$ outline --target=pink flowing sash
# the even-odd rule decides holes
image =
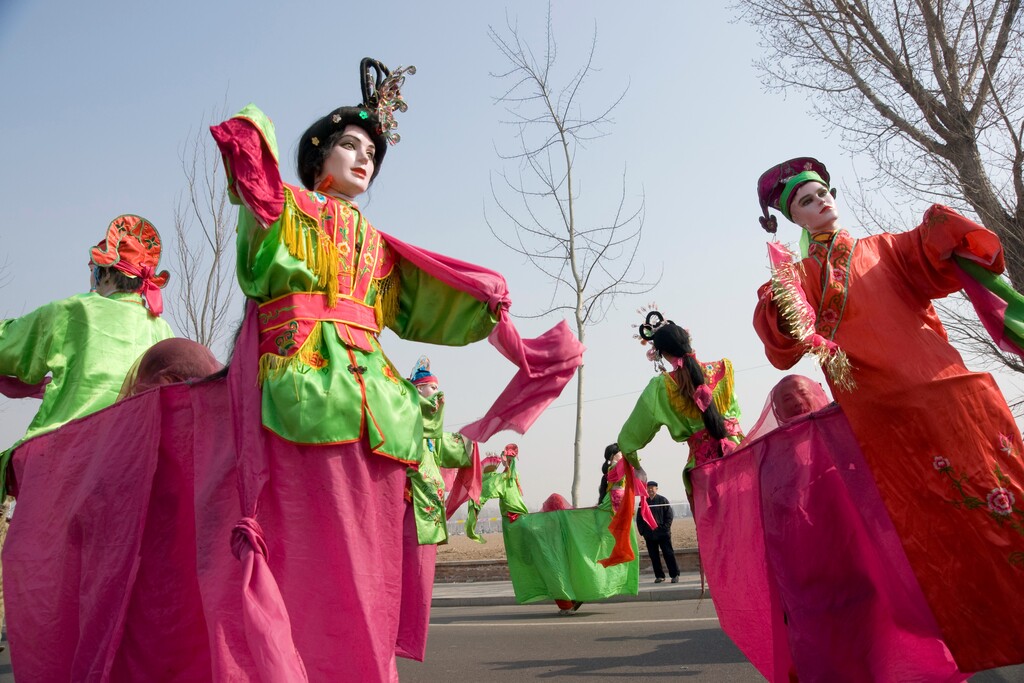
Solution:
[[[769,681],[788,681],[794,672],[801,681],[828,681],[839,671],[845,680],[901,681],[906,680],[961,681],[967,678],[956,668],[916,580],[855,439],[840,408],[833,406],[795,421],[745,445],[732,454],[693,469],[691,476],[701,556],[722,628]]]

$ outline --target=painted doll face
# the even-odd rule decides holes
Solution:
[[[838,214],[834,198],[826,187],[820,183],[812,181],[805,183],[796,189],[789,207],[793,222],[808,230],[812,234],[834,232],[838,227]]]
[[[333,178],[328,191],[332,190],[348,198],[354,198],[366,191],[373,175],[375,146],[367,133],[357,125],[348,125],[324,161],[320,176],[317,180],[318,186],[327,175]]]
[[[439,391],[439,385],[435,382],[427,382],[416,385],[418,393],[425,398],[430,398]]]

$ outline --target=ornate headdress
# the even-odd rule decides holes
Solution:
[[[430,365],[430,361],[428,357],[424,355],[419,357],[415,366],[409,378],[410,383],[417,385],[431,383],[439,383],[437,377],[431,372]]]
[[[758,196],[763,215],[758,220],[765,231],[774,234],[777,230],[777,219],[769,214],[768,208],[773,208],[781,212],[788,219],[792,221],[789,206],[794,190],[805,182],[816,181],[830,188],[830,176],[824,164],[811,157],[799,157],[784,162],[765,171],[758,180]],[[834,196],[836,190],[832,190]]]
[[[379,61],[371,58],[363,58],[360,63],[361,83],[363,99],[362,106],[373,111],[378,121],[378,133],[383,135],[389,144],[397,144],[400,140],[400,133],[394,132],[398,125],[394,115],[395,111],[405,112],[409,108],[401,93],[401,88],[404,84],[406,75],[413,75],[417,72],[415,66],[399,67],[393,72]]]
[[[493,472],[502,466],[509,467],[509,465],[518,455],[518,446],[513,443],[505,446],[504,450],[500,455],[489,451],[481,461],[481,468],[483,473]]]
[[[161,240],[158,232],[151,222],[141,216],[126,214],[114,218],[108,226],[105,238],[90,250],[91,261],[95,266],[115,268],[129,277],[141,279],[141,292],[153,316],[160,316],[163,307],[160,289],[166,286],[170,276],[167,271],[157,272],[162,248]]]
[[[401,137],[395,130],[398,125],[395,119],[395,111],[406,111],[408,106],[400,92],[406,75],[415,73],[415,67],[401,67],[392,72],[379,61],[371,58],[363,58],[360,63],[359,73],[362,101],[357,106],[341,106],[311,124],[299,140],[298,159],[298,170],[301,182],[307,189],[314,190],[323,184],[323,179],[318,178],[324,160],[330,152],[329,146],[331,138],[350,125],[361,127],[374,141],[374,165],[371,181],[378,175],[389,145],[397,144]]]
[[[656,308],[656,303],[652,303],[637,309],[637,313],[645,316],[644,322],[639,325],[632,325],[638,331],[632,336],[640,341],[641,345],[645,346],[652,341],[655,333],[661,327],[668,324],[674,324],[672,320],[667,320]],[[655,372],[660,374],[665,371],[660,352],[652,344],[646,353],[647,359],[655,363]]]

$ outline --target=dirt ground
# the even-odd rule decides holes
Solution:
[[[463,535],[450,535],[448,544],[439,546],[437,560],[441,562],[495,559],[505,559],[505,551],[501,532],[482,535],[488,541],[483,544],[478,543]],[[672,529],[673,547],[677,549],[696,547],[696,534],[692,518],[678,518],[673,522]]]

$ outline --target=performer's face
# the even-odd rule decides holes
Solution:
[[[824,185],[814,181],[803,183],[795,192],[789,208],[793,221],[808,230],[812,235],[824,232],[832,232],[838,229],[838,214],[835,204],[835,199]]]
[[[347,125],[342,136],[331,150],[324,162],[318,184],[329,175],[333,178],[330,189],[346,197],[353,198],[365,192],[373,175],[375,146],[367,133],[359,126]]]
[[[793,380],[785,380],[779,384],[774,393],[773,399],[779,420],[787,421],[812,411],[814,403],[812,393],[803,383]]]
[[[435,382],[426,382],[428,383],[417,384],[417,390],[422,397],[429,398],[439,391],[439,385]]]

